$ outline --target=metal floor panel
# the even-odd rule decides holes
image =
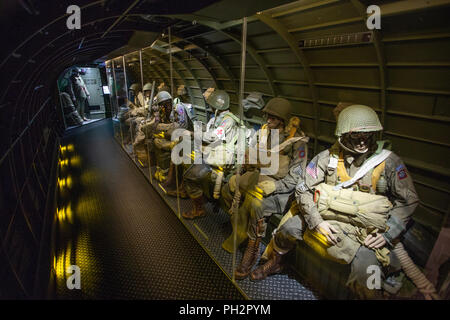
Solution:
[[[63,145],[70,146],[62,155],[62,159],[69,159],[68,163],[61,168],[60,180],[68,182],[59,191],[57,220],[54,230],[54,257],[49,298],[62,299],[243,299],[242,295],[186,229],[112,137],[110,119],[73,130],[64,138]],[[68,290],[66,281],[72,275],[65,270],[71,265],[77,265],[81,272],[81,289]]]
[[[232,255],[221,248],[221,243],[231,234],[231,230],[230,216],[220,208],[209,201],[205,206],[207,214],[202,218],[191,220],[181,218],[183,222],[202,245],[216,261],[231,280],[232,274]],[[236,285],[242,290],[249,299],[278,300],[313,300],[320,299],[319,293],[303,279],[290,269],[283,273],[269,277],[263,281],[254,282],[247,279],[236,281]],[[163,190],[153,178],[153,185],[164,200],[171,208],[174,214],[177,215],[177,198],[166,196]],[[180,213],[192,209],[192,202],[188,199],[180,199]],[[237,264],[241,260],[245,246],[240,248],[237,253],[236,258]],[[137,164],[141,171],[147,178],[150,183],[149,170]],[[124,145],[124,150],[133,159],[132,149],[130,145]],[[156,169],[152,166],[152,174]],[[262,245],[262,252],[266,246]]]

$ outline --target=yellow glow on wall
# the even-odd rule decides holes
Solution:
[[[64,187],[66,184],[66,179],[59,179],[58,177],[58,184],[60,189]]]
[[[66,221],[73,222],[73,216],[72,205],[69,203],[67,206],[59,209],[57,209],[57,217],[59,221]]]
[[[58,178],[58,184],[60,189],[65,188],[63,187],[71,188],[73,184],[73,181],[71,176],[66,177],[68,178],[64,178],[62,179]]]
[[[59,165],[62,167],[67,166],[69,164],[69,160],[67,159],[63,160],[59,160]]]

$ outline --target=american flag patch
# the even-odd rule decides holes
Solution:
[[[317,168],[315,163],[311,161],[308,165],[306,169],[306,173],[308,173],[312,178],[316,179],[317,177]]]
[[[396,169],[397,173],[397,175],[400,181],[401,180],[407,178],[407,176],[408,176],[406,171],[406,167],[402,164],[403,165],[399,165]]]

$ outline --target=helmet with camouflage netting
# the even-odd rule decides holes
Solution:
[[[213,108],[219,110],[227,110],[229,107],[230,98],[227,92],[223,90],[214,90],[207,98],[206,100],[209,105]]]
[[[372,132],[384,130],[375,111],[371,108],[367,106],[363,105],[351,105],[342,110],[338,116],[335,134],[338,138],[339,137],[346,133],[355,132]]]

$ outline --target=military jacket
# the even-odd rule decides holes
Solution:
[[[384,169],[382,173],[387,181],[387,188],[384,195],[389,199],[393,206],[388,215],[389,217],[387,221],[388,231],[383,234],[389,244],[401,234],[406,228],[419,201],[412,179],[403,162],[395,153],[391,153],[385,161]],[[300,180],[296,188],[296,197],[298,202],[303,210],[305,220],[311,230],[313,229],[323,221],[323,220],[314,201],[314,188],[329,179],[336,174],[330,166],[331,148],[321,152],[312,159],[306,168],[304,174],[304,179]],[[342,152],[345,166],[349,176],[352,177],[373,153],[368,153],[357,158],[352,154],[344,150],[337,144],[333,148],[338,148],[338,152]],[[372,190],[376,189],[371,183],[371,178],[367,176],[373,174],[369,171],[365,176],[359,179],[366,182]]]

